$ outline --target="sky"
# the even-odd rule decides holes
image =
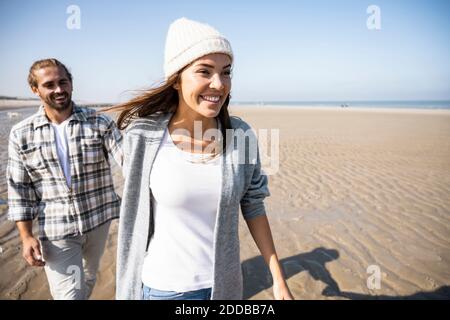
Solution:
[[[68,66],[74,78],[74,100],[78,101],[111,103],[127,100],[136,90],[149,88],[163,79],[163,63],[165,39],[169,24],[178,18],[185,17],[209,24],[217,29],[230,40],[235,57],[232,84],[232,100],[237,101],[320,101],[391,100],[450,100],[450,0],[374,0],[244,1],[208,1],[70,0],[0,0],[0,95],[29,97],[33,95],[26,82],[29,68],[34,61],[42,58],[55,57]],[[67,21],[76,21],[72,12],[66,12],[70,5],[79,6],[80,29],[67,28]],[[379,7],[379,20],[372,20],[377,17],[366,9],[371,5]],[[379,22],[379,29],[368,28],[367,20]]]

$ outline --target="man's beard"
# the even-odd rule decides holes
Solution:
[[[58,111],[63,111],[68,109],[71,105],[71,94],[67,93],[63,93],[65,94],[54,94],[49,97],[45,100],[46,104],[51,108]],[[64,102],[60,103],[56,102],[56,97],[60,97],[62,96],[66,97],[65,98]]]

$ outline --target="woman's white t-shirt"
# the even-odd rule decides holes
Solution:
[[[174,144],[166,128],[151,171],[150,186],[153,195],[154,233],[149,245],[144,261],[142,273],[142,282],[147,286],[155,289],[180,292],[191,291],[211,287],[213,283],[213,251],[214,231],[221,190],[222,173],[221,169],[222,157],[219,156],[205,163],[196,162],[202,155],[183,151]]]

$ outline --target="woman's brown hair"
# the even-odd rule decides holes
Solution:
[[[167,113],[176,111],[179,103],[178,92],[173,86],[177,81],[181,71],[172,76],[166,81],[155,87],[149,89],[138,95],[134,98],[127,102],[116,105],[102,110],[102,111],[113,112],[120,112],[117,121],[117,125],[120,130],[126,129],[134,120],[147,117],[157,112]],[[217,117],[221,125],[221,131],[223,139],[223,150],[226,150],[226,129],[231,129],[231,123],[228,111],[228,107],[230,99],[230,95],[228,95]]]

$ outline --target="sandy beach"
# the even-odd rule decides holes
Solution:
[[[241,117],[256,129],[279,129],[279,171],[269,177],[270,196],[265,202],[276,247],[295,299],[450,299],[450,110],[399,110],[335,108],[230,107],[230,113]],[[0,135],[3,142],[0,147],[0,299],[51,299],[43,269],[28,267],[21,255],[21,244],[13,222],[6,221],[7,197],[5,173],[7,158],[7,140],[11,126],[36,110],[28,109],[19,117],[10,120],[5,111],[0,111]],[[244,275],[244,299],[272,299],[271,277],[242,218],[240,228],[241,258]],[[115,291],[115,263],[117,224],[113,222],[92,299],[113,299]],[[114,173],[117,189],[120,194],[123,182],[116,166]],[[380,271],[379,287],[370,286],[373,282],[374,270]]]
[[[32,108],[36,107],[40,105],[40,100],[36,100],[28,99],[30,100],[18,99],[10,99],[12,100],[4,99],[0,99],[0,111],[10,110],[11,111],[16,111],[13,109],[22,108]]]

